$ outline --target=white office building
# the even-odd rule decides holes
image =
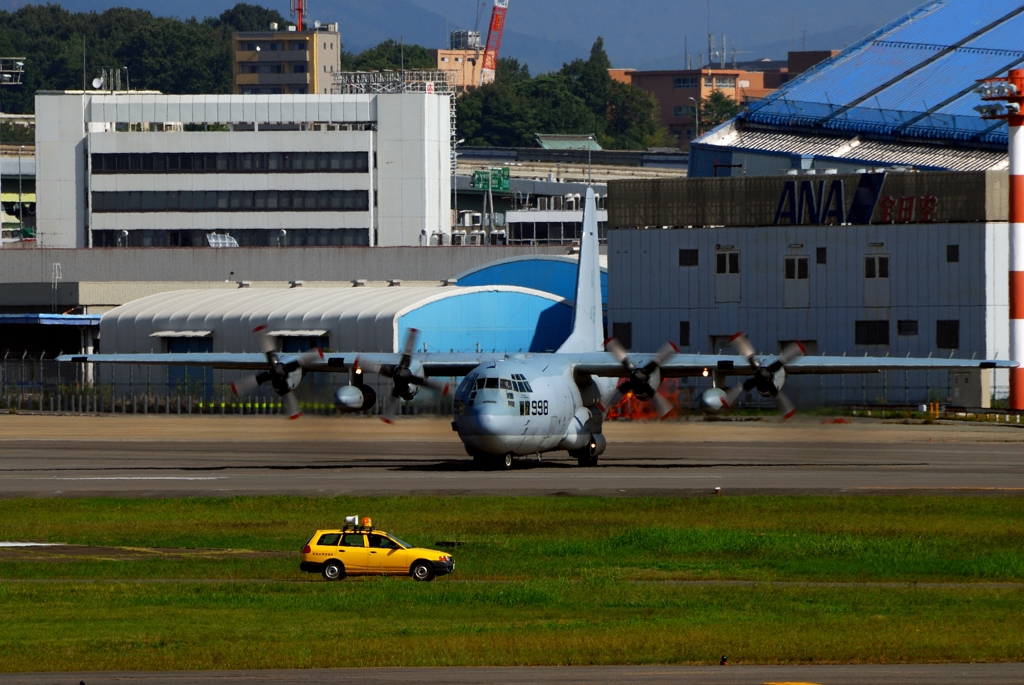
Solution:
[[[36,147],[39,245],[48,248],[118,247],[197,247],[207,245],[209,234],[229,234],[240,246],[415,246],[448,241],[451,223],[451,111],[449,95],[428,93],[308,95],[165,95],[153,92],[40,92],[36,95]]]

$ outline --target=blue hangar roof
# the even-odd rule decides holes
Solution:
[[[921,6],[807,72],[694,143],[736,148],[769,149],[822,156],[836,150],[836,158],[901,165],[898,150],[857,149],[864,142],[859,138],[849,151],[838,140],[830,149],[802,151],[786,135],[853,139],[858,136],[877,141],[908,144],[953,144],[963,150],[1005,151],[1008,133],[1005,122],[984,121],[972,108],[980,103],[979,96],[972,92],[978,79],[1000,76],[1024,63],[1024,5],[1018,0],[935,0]],[[971,158],[972,154],[944,155],[938,151],[933,163],[920,159],[921,149],[909,164],[923,168],[991,168],[999,163],[990,159],[957,163],[957,158]],[[764,139],[773,132],[778,140]]]
[[[575,287],[578,268],[578,258],[574,256],[548,255],[531,255],[499,260],[481,266],[459,275],[457,282],[457,286],[474,286],[497,285],[514,286],[535,289],[550,293],[570,301],[575,300]],[[607,306],[608,279],[607,267],[601,266],[601,281],[603,301]]]

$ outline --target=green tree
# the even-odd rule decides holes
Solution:
[[[284,31],[287,24],[292,26],[293,22],[286,20],[278,11],[245,3],[240,3],[221,13],[217,19],[208,21],[215,28],[226,28],[232,31],[268,31],[271,23],[277,23],[280,29]]]
[[[389,39],[369,49],[355,57],[353,64],[354,69],[360,71],[396,70],[402,69],[403,61],[405,69],[433,69],[437,67],[436,60],[429,50],[421,46],[413,44],[403,45],[393,39]]]
[[[734,117],[740,113],[742,108],[735,100],[718,90],[714,90],[709,96],[701,101],[700,122],[701,131],[706,131]]]
[[[526,64],[521,64],[518,59],[509,57],[503,57],[498,59],[495,75],[495,79],[509,85],[531,80],[530,70]]]
[[[658,104],[653,97],[640,89],[613,81],[608,72],[610,65],[602,39],[598,38],[591,49],[589,58],[574,60],[557,72],[530,78],[528,69],[516,60],[500,60],[495,82],[466,94],[458,101],[459,135],[472,145],[517,146],[532,146],[535,133],[594,134],[604,147],[612,149],[639,149],[668,144],[668,133],[659,125]]]

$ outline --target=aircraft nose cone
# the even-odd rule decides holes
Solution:
[[[490,454],[503,454],[510,451],[509,442],[513,432],[513,428],[510,424],[513,417],[490,413],[484,413],[471,410],[462,416],[459,422],[459,434],[464,443],[472,450]]]

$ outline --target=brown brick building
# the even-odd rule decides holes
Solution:
[[[698,122],[695,113],[699,105],[716,89],[742,105],[764,97],[794,77],[837,53],[833,51],[809,51],[805,52],[790,52],[786,61],[763,60],[737,64],[733,68],[707,67],[701,69],[679,70],[641,71],[625,69],[612,69],[609,73],[614,80],[634,85],[655,95],[661,107],[661,122],[678,143],[679,149],[688,150],[690,141],[707,129],[703,122]]]

